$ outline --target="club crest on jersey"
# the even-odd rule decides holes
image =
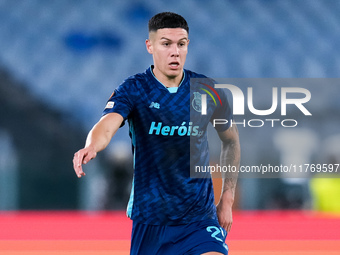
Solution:
[[[199,92],[193,92],[194,98],[192,101],[192,107],[193,107],[195,111],[200,112],[201,112],[202,108],[202,104],[201,95]]]

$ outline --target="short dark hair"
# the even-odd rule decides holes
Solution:
[[[189,28],[187,22],[181,15],[171,12],[163,12],[157,14],[150,19],[148,25],[149,32],[156,31],[159,29],[168,28],[181,28],[185,29],[189,34]]]

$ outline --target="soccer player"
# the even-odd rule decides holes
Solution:
[[[86,176],[81,166],[96,157],[97,153],[106,147],[118,129],[127,119],[129,126],[134,158],[134,176],[131,194],[126,214],[133,220],[131,247],[131,254],[151,255],[156,254],[166,255],[183,254],[228,254],[228,248],[225,242],[226,234],[230,231],[232,223],[232,207],[237,179],[237,173],[225,173],[221,197],[217,206],[214,205],[213,187],[211,178],[190,178],[191,152],[199,152],[194,157],[196,164],[209,165],[209,159],[206,129],[209,122],[214,118],[231,120],[231,111],[225,97],[222,105],[215,105],[208,101],[205,115],[201,114],[202,108],[201,102],[190,82],[191,78],[202,78],[206,77],[183,68],[188,50],[189,41],[188,36],[189,30],[186,20],[180,15],[168,11],[156,15],[149,20],[149,37],[146,41],[146,49],[153,57],[153,64],[145,72],[129,77],[116,89],[107,103],[102,117],[89,133],[84,148],[75,153],[73,161],[75,171],[78,177]],[[240,149],[237,128],[229,122],[215,127],[222,142],[221,157],[221,164],[238,168],[240,157]]]

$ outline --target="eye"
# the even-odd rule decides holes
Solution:
[[[171,44],[168,42],[163,42],[162,45],[165,46],[169,46]]]
[[[181,47],[182,47],[186,45],[186,43],[185,42],[181,42],[177,44]]]

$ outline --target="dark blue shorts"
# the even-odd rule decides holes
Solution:
[[[217,221],[213,220],[203,220],[205,221],[195,222],[187,225],[169,226],[163,226],[149,225],[133,222],[131,249],[131,255],[192,255],[199,255],[208,252],[219,252],[222,254],[228,254],[228,247],[225,243],[225,241],[227,234],[225,230],[221,227]]]

